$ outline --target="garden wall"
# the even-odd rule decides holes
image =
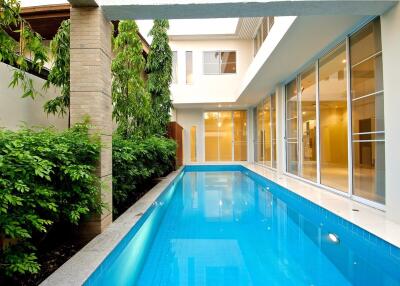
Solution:
[[[29,126],[54,126],[60,130],[66,129],[68,126],[68,117],[61,118],[57,116],[49,115],[47,116],[43,109],[45,102],[54,97],[60,94],[59,89],[51,86],[47,91],[42,91],[41,89],[45,81],[37,76],[31,75],[36,89],[42,92],[42,97],[38,97],[34,100],[30,98],[22,98],[21,96],[23,93],[21,87],[10,88],[9,84],[12,78],[13,72],[13,68],[6,64],[0,62],[0,128],[4,127],[11,130],[16,130],[20,126],[25,124]]]

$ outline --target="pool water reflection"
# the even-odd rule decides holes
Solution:
[[[400,285],[399,258],[385,256],[379,251],[380,247],[373,248],[372,242],[359,238],[345,227],[335,223],[327,217],[312,216],[312,210],[305,206],[310,203],[303,200],[296,200],[282,192],[274,192],[279,187],[266,180],[249,176],[244,172],[237,171],[219,172],[187,172],[178,184],[169,206],[160,225],[137,283],[139,285]],[[337,237],[336,242],[331,236]]]

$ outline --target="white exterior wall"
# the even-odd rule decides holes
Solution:
[[[63,118],[57,117],[59,116],[47,115],[43,110],[43,105],[50,99],[60,94],[60,92],[56,87],[51,87],[45,92],[41,89],[45,81],[38,77],[32,75],[34,86],[37,90],[41,92],[43,96],[39,96],[34,100],[30,98],[22,98],[21,96],[23,93],[22,89],[18,86],[14,88],[9,87],[9,83],[11,82],[13,71],[12,67],[3,63],[0,63],[0,128],[5,128],[15,130],[24,125],[31,126],[42,126],[44,127],[53,126],[60,130],[64,129],[68,127],[68,119],[67,115]]]
[[[171,91],[174,104],[191,103],[207,103],[230,102],[235,101],[240,84],[253,58],[253,45],[251,40],[216,40],[171,40],[170,45],[172,50],[177,52],[178,58],[177,62],[178,84],[171,84]],[[206,51],[236,51],[237,62],[236,66],[237,74],[205,75],[203,72],[203,52]],[[186,84],[186,51],[193,51],[193,84]]]
[[[385,143],[386,200],[386,210],[388,218],[400,223],[400,177],[399,179],[400,171],[400,115],[399,111],[400,105],[400,72],[399,74],[400,60],[400,4],[397,4],[396,6],[381,16],[383,68],[384,94]]]

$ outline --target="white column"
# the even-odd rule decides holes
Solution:
[[[399,71],[400,65],[400,4],[397,5],[381,16],[382,43],[383,59],[384,104],[385,136],[385,141],[386,195],[386,209],[388,218],[400,223],[400,124],[400,75]]]
[[[277,173],[279,178],[284,172],[286,167],[285,160],[285,142],[284,138],[285,134],[285,113],[284,109],[285,99],[284,85],[280,84],[276,86],[276,112],[277,110],[276,116],[277,150]]]

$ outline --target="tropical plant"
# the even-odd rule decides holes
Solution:
[[[146,189],[146,185],[154,179],[164,175],[175,169],[176,142],[172,140],[163,137],[151,136],[143,140],[135,138],[126,139],[119,136],[114,136],[112,144],[113,146],[113,204],[114,216],[121,213],[143,194]]]
[[[168,20],[162,19],[155,20],[152,28],[150,34],[153,38],[150,48],[150,51],[147,60],[147,65],[146,69],[149,74],[148,79],[148,89],[152,98],[152,108],[154,116],[154,121],[153,132],[157,134],[164,135],[166,134],[167,126],[170,120],[170,111],[172,107],[172,103],[170,97],[170,86],[172,79],[172,52],[170,47],[167,33],[169,26]]]
[[[113,77],[112,88],[113,110],[113,117],[116,121],[118,125],[118,133],[126,139],[133,136],[141,138],[147,137],[151,131],[149,127],[151,118],[150,105],[150,97],[145,87],[142,75],[145,65],[145,61],[142,52],[142,44],[138,34],[138,28],[134,20],[127,20],[119,22],[118,29],[118,34],[114,39],[113,44],[115,57],[112,62],[112,73]]]
[[[54,61],[47,80],[45,84],[45,89],[49,88],[51,84],[61,88],[61,95],[54,98],[46,102],[44,106],[45,113],[58,114],[63,116],[68,112],[68,126],[70,126],[70,114],[69,110],[70,102],[70,20],[64,20],[61,24],[56,34],[50,44],[50,48]]]
[[[22,97],[29,97],[33,98],[41,92],[35,89],[32,78],[27,75],[27,70],[31,68],[37,71],[41,70],[47,60],[47,53],[46,49],[42,43],[42,37],[31,29],[29,23],[24,20],[20,14],[20,2],[17,0],[0,0],[0,60],[18,68],[14,70],[10,87],[22,86],[23,92]],[[15,34],[16,37],[19,32],[19,43],[10,35]],[[24,56],[29,53],[33,56],[28,61]],[[19,50],[19,54],[15,52]]]
[[[99,180],[94,174],[100,151],[100,143],[98,138],[89,136],[87,124],[79,124],[69,130],[59,133],[52,129],[37,130],[25,129],[15,132],[0,129],[0,242],[11,241],[11,246],[0,248],[0,271],[8,275],[31,273],[38,273],[40,266],[37,261],[35,242],[44,236],[54,224],[61,222],[73,224],[78,224],[81,218],[93,212],[100,212],[102,207],[99,194]]]

